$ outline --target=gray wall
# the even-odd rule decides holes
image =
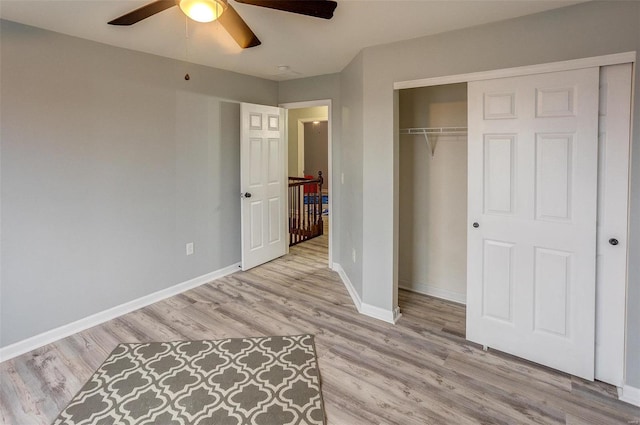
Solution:
[[[319,171],[321,171],[325,177],[328,172],[328,151],[327,147],[328,133],[328,121],[322,121],[316,124],[312,122],[304,124],[304,171],[305,175],[317,176]],[[328,185],[324,185],[322,189],[329,189]]]
[[[340,235],[341,257],[336,262],[340,263],[351,282],[360,299],[364,299],[362,278],[363,238],[363,217],[364,213],[362,201],[363,175],[362,163],[363,143],[362,113],[363,109],[363,56],[360,52],[343,71],[341,75],[342,131],[341,141],[342,167],[338,172],[344,176],[344,182],[341,186],[342,195],[339,201],[341,209],[344,213],[341,218],[343,224]],[[355,250],[355,262],[352,254]]]
[[[287,133],[288,153],[288,175],[303,177],[302,170],[298,170],[298,120],[303,119],[319,118],[327,120],[328,116],[328,107],[324,106],[320,106],[316,107],[313,107],[288,110],[288,129]]]
[[[588,57],[637,50],[640,46],[640,2],[589,2],[583,4],[497,23],[396,43],[368,48],[363,51],[363,121],[343,122],[343,132],[357,135],[362,128],[361,140],[352,142],[363,146],[363,154],[356,164],[350,163],[349,167],[362,168],[364,185],[362,185],[364,219],[362,244],[365,248],[363,255],[363,302],[388,310],[394,309],[397,281],[397,272],[393,249],[397,244],[397,228],[398,216],[393,204],[398,192],[397,160],[398,142],[393,139],[398,126],[393,82],[458,74]],[[633,140],[634,147],[632,183],[631,226],[629,285],[627,383],[640,387],[640,316],[638,306],[640,295],[640,269],[635,259],[640,252],[640,132],[636,131]],[[636,129],[640,127],[637,111],[634,119]],[[640,82],[636,76],[636,89]]]
[[[2,243],[0,347],[23,339],[240,261],[239,179],[239,101],[277,105],[278,83],[116,48],[0,20],[2,126],[1,133],[1,224]],[[195,255],[185,257],[185,243],[195,242]],[[192,76],[188,83],[183,77],[186,71]]]

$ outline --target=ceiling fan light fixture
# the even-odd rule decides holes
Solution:
[[[219,18],[226,8],[226,3],[219,0],[181,0],[179,4],[180,9],[191,19],[198,22],[211,22]]]

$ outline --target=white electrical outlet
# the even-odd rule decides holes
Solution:
[[[352,259],[353,263],[356,263],[356,249],[354,248],[352,248]]]
[[[192,242],[186,244],[186,255],[190,255],[194,254],[194,243]]]

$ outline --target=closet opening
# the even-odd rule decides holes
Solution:
[[[467,83],[450,84],[398,90],[399,158],[399,204],[398,285],[400,289],[414,292],[462,304],[466,302],[467,228]],[[459,308],[457,316],[447,319],[458,335],[465,336],[464,308]],[[399,298],[401,311],[409,307],[403,304],[403,298],[401,290]]]

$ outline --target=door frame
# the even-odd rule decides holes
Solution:
[[[472,81],[476,81],[537,74],[561,71],[566,71],[594,67],[598,67],[636,62],[636,51],[579,59],[555,62],[533,65],[463,74],[435,77],[420,79],[395,82],[393,86],[394,90],[460,83],[467,83]]]
[[[632,76],[635,76],[636,58],[636,51],[620,53],[563,61],[477,72],[394,82],[392,89],[396,90],[433,86],[503,78],[573,70],[594,67],[600,67],[630,63],[632,64]],[[624,376],[626,376],[626,354],[627,332],[628,327],[626,321],[627,314],[625,312],[625,322],[624,326],[625,338],[624,357],[622,367]],[[631,204],[630,200],[631,190],[629,190],[628,195],[626,233],[627,241],[629,238],[629,216]],[[394,242],[397,246],[399,237],[398,226],[399,217],[395,214],[394,219]],[[633,121],[629,128],[630,148],[627,156],[630,163],[633,135]],[[633,114],[634,108],[635,92],[632,81],[631,101]],[[627,305],[628,283],[628,274],[625,281],[625,306]],[[629,244],[627,244],[626,252],[627,274],[629,259]],[[394,258],[394,269],[398,270],[398,259]],[[399,131],[396,121],[394,130],[397,135]]]
[[[325,106],[329,109],[327,111],[328,133],[327,147],[328,165],[328,169],[326,178],[327,184],[330,188],[328,204],[329,212],[328,261],[328,267],[333,270],[333,250],[334,230],[333,207],[333,201],[335,192],[332,178],[333,174],[333,158],[332,154],[333,150],[332,125],[332,103],[331,99],[323,99],[319,100],[305,101],[297,102],[281,103],[278,106],[287,110],[287,128],[288,126],[288,109],[300,109],[312,107]],[[285,144],[286,150],[288,153],[288,130],[285,133]],[[284,163],[285,173],[288,168],[288,163]],[[298,163],[299,165],[300,156],[298,156]]]

